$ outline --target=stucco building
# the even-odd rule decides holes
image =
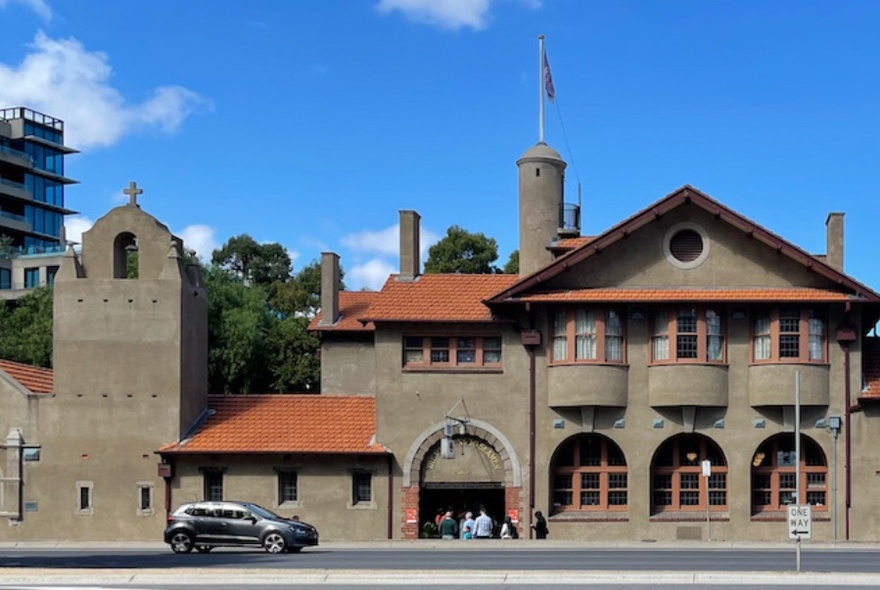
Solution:
[[[464,510],[484,506],[499,520],[508,514],[526,531],[536,509],[548,516],[552,538],[602,540],[785,540],[787,504],[811,504],[814,540],[877,540],[880,523],[877,483],[880,455],[874,435],[880,416],[880,343],[873,330],[880,316],[880,295],[843,272],[843,213],[826,218],[827,252],[812,255],[692,187],[681,187],[596,236],[580,237],[561,197],[565,163],[551,147],[538,143],[519,159],[520,271],[518,275],[422,274],[419,255],[419,214],[400,211],[400,270],[377,292],[338,291],[339,259],[333,252],[322,257],[322,310],[309,327],[321,337],[322,395],[206,395],[206,295],[196,269],[181,263],[182,243],[133,202],[108,212],[84,237],[82,255],[67,253],[55,282],[55,373],[0,363],[0,425],[7,434],[0,510],[10,526],[0,528],[0,538],[159,538],[166,510],[181,502],[203,498],[248,499],[315,524],[325,539],[418,538],[420,526],[441,508]],[[134,242],[139,250],[139,277],[124,279],[124,252]],[[801,431],[800,457],[796,456],[795,429]]]

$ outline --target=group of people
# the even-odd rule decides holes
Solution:
[[[481,506],[479,514],[475,519],[472,512],[467,511],[456,520],[452,510],[438,510],[434,521],[427,521],[424,525],[422,531],[422,538],[434,538],[438,537],[448,540],[460,539],[464,540],[497,538],[506,539],[519,539],[519,531],[509,514],[499,526],[493,518],[488,515],[485,508]],[[537,539],[545,539],[549,533],[546,521],[541,512],[536,510],[535,516],[536,522],[531,526]]]

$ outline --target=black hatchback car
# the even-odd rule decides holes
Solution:
[[[182,504],[167,519],[168,523],[164,533],[164,539],[175,553],[190,553],[193,549],[205,553],[218,546],[262,546],[268,553],[299,552],[304,547],[318,545],[319,534],[314,526],[297,520],[286,519],[254,503],[225,501],[219,502],[206,501]]]

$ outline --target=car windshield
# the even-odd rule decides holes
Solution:
[[[282,519],[284,518],[263,507],[255,504],[246,504],[246,506],[250,511],[263,518]]]

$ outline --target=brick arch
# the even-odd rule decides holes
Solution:
[[[476,419],[470,419],[466,427],[465,434],[479,438],[483,440],[497,451],[504,467],[504,485],[518,488],[522,486],[521,464],[512,444],[501,432],[489,423]],[[430,426],[415,438],[407,453],[403,466],[403,487],[408,488],[419,484],[421,465],[429,450],[443,438],[445,420]]]

